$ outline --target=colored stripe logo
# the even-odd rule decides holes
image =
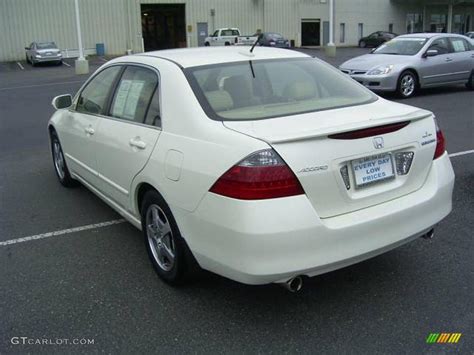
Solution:
[[[430,333],[426,339],[426,343],[458,343],[462,335],[462,333]]]

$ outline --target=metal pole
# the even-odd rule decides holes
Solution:
[[[334,46],[334,4],[334,0],[329,0],[329,41],[328,46]]]
[[[75,13],[77,32],[78,39],[79,55],[79,60],[83,60],[85,59],[84,57],[82,41],[82,36],[81,31],[80,20],[79,9],[78,0],[74,0],[75,2]]]

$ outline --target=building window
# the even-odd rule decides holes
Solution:
[[[360,40],[363,36],[363,23],[359,23],[358,26],[358,39]]]
[[[345,41],[345,23],[341,23],[340,26],[340,43],[344,43]]]
[[[390,23],[388,29],[389,32],[393,33],[393,25],[394,24]]]
[[[447,15],[445,14],[431,14],[430,19],[430,32],[445,33],[447,32]]]
[[[414,33],[423,32],[423,19],[422,14],[416,13],[408,13],[406,19],[406,23],[407,33]]]

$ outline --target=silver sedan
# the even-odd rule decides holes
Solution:
[[[469,89],[474,89],[474,45],[464,36],[453,34],[427,33],[419,33],[399,36],[375,49],[371,53],[354,58],[345,62],[340,66],[340,70],[347,74],[360,83],[374,91],[396,91],[401,97],[405,98],[413,96],[419,88],[456,84],[465,84]]]
[[[59,65],[62,64],[62,56],[61,52],[58,48],[55,43],[51,41],[45,42],[32,42],[29,47],[25,47],[26,55],[26,61],[34,66],[38,63],[45,62],[53,62]]]

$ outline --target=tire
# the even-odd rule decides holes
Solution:
[[[151,262],[158,276],[165,282],[175,286],[184,284],[200,269],[187,245],[181,235],[176,222],[169,207],[161,195],[156,190],[150,190],[145,194],[141,207],[141,223],[145,245]]]
[[[211,45],[210,44],[209,42],[205,42],[205,46],[207,47]]]
[[[50,136],[51,144],[51,149],[54,169],[59,181],[63,186],[68,187],[74,187],[80,185],[77,181],[72,178],[68,169],[61,145],[58,137],[56,131],[52,131]]]
[[[471,90],[474,90],[474,70],[473,73],[472,71],[469,79],[467,83],[466,82],[466,87]]]
[[[63,65],[63,61],[61,60],[59,61],[57,61],[56,65],[59,66]]]
[[[230,46],[230,43],[229,42],[225,42],[225,46]]]
[[[366,48],[367,46],[366,42],[364,41],[360,41],[359,43],[359,47],[362,48]]]
[[[397,94],[402,98],[408,98],[414,96],[416,92],[418,85],[418,81],[416,75],[411,71],[403,71],[398,80],[397,87]]]

